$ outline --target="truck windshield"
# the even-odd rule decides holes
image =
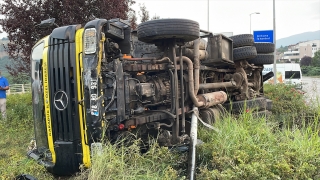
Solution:
[[[44,108],[43,98],[42,81],[42,70],[41,72],[42,66],[42,60],[44,45],[43,41],[33,48],[31,56],[31,68],[32,74],[31,72],[32,80],[32,93],[33,113],[35,134],[36,138],[37,148],[40,153],[45,152],[48,148],[47,136],[46,129],[45,119],[43,114]]]

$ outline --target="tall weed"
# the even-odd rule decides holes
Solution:
[[[182,163],[186,163],[185,155],[170,151],[167,147],[160,147],[155,143],[152,144],[149,149],[146,153],[140,153],[139,139],[134,144],[128,147],[120,146],[119,148],[119,144],[112,144],[108,143],[104,144],[101,152],[93,154],[92,162],[92,166],[89,170],[85,171],[79,176],[75,179],[87,179],[91,180],[102,179],[135,179],[139,180],[160,179],[178,179],[180,173],[177,167],[181,166]]]
[[[198,162],[199,172],[196,179],[309,179],[320,179],[320,140],[318,135],[319,131],[317,123],[313,123],[301,129],[289,129],[279,130],[276,124],[266,123],[266,118],[254,119],[250,116],[245,115],[236,120],[231,117],[225,118],[223,121],[217,122],[216,126],[221,130],[221,133],[214,133],[205,129],[200,129],[199,136],[206,143],[200,147],[198,152],[199,156]]]

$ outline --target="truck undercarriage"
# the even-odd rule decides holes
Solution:
[[[190,145],[189,152],[191,156],[189,166],[190,178],[194,169],[195,148],[197,137],[197,122],[200,117],[205,123],[211,124],[225,113],[240,113],[246,108],[265,115],[269,113],[271,101],[265,98],[263,92],[263,82],[273,75],[262,76],[263,64],[273,64],[272,49],[264,53],[257,52],[256,46],[262,46],[254,43],[252,35],[243,35],[233,36],[229,38],[221,34],[214,34],[201,30],[197,22],[184,19],[163,19],[148,21],[139,25],[136,31],[132,31],[128,23],[119,19],[106,20],[102,19],[97,19],[87,23],[83,28],[78,25],[66,26],[57,28],[47,37],[37,43],[33,49],[31,61],[34,83],[40,76],[41,91],[39,104],[34,104],[34,114],[37,149],[29,152],[29,155],[42,162],[53,174],[70,174],[78,171],[80,163],[90,168],[90,159],[92,148],[105,137],[112,143],[128,136],[128,132],[134,133],[147,143],[150,137],[157,138],[158,143],[163,146],[169,146]],[[43,46],[38,48],[42,41]]]

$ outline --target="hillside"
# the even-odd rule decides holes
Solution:
[[[6,71],[8,70],[4,67],[9,64],[9,59],[8,55],[4,50],[3,44],[4,45],[6,45],[8,43],[8,39],[2,38],[4,39],[0,39],[0,70],[4,73],[8,72]]]
[[[306,32],[294,35],[284,38],[283,38],[276,40],[276,47],[278,48],[282,46],[286,46],[298,43],[302,41],[316,40],[320,40],[320,30],[316,31],[310,32]]]
[[[0,57],[0,69],[2,73],[4,73],[8,72],[6,68],[6,65],[9,65],[10,63],[8,56],[3,56],[5,57]]]

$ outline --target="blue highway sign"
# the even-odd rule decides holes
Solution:
[[[265,30],[261,31],[253,31],[254,41],[255,42],[273,43],[273,30]]]

